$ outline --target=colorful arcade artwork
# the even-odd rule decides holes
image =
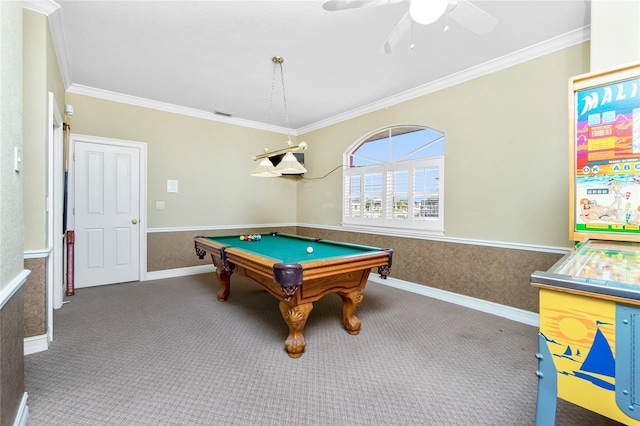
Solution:
[[[580,406],[610,417],[629,422],[631,418],[622,414],[617,407],[615,388],[616,384],[615,353],[616,334],[615,329],[615,303],[603,300],[543,290],[541,291],[540,334],[545,340],[558,374],[557,385],[557,396]]]
[[[640,234],[640,77],[633,77],[575,91],[575,208],[575,232],[591,232],[618,233],[626,235]]]

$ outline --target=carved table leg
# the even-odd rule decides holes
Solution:
[[[221,302],[226,301],[230,293],[230,274],[223,269],[217,270],[217,279],[221,286],[221,290],[217,294],[217,300]]]
[[[347,293],[338,293],[343,301],[343,323],[346,329],[349,334],[356,335],[359,333],[361,326],[361,320],[354,315],[356,311],[363,299],[363,296],[360,289]]]
[[[289,334],[285,342],[285,346],[291,358],[297,358],[301,357],[306,345],[306,344],[303,334],[303,330],[310,312],[313,308],[313,303],[308,303],[292,306],[282,300],[279,305],[281,313],[289,328]]]

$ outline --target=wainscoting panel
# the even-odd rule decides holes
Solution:
[[[24,285],[24,337],[30,337],[42,335],[47,333],[46,289],[46,257],[40,257],[36,258],[26,258],[24,261],[24,268],[32,271]]]
[[[275,231],[319,238],[394,249],[393,264],[391,276],[398,279],[536,313],[538,312],[538,290],[530,285],[530,274],[537,270],[547,270],[562,257],[561,253],[432,240],[362,233],[304,226],[288,227],[229,229],[193,231],[148,232],[148,272],[195,267],[212,264],[209,255],[200,261],[194,253],[193,238],[200,235],[209,236],[243,233],[264,233]]]
[[[245,233],[250,234],[264,234],[270,232],[296,233],[296,227],[293,226],[289,227],[257,228],[222,229],[193,231],[150,232],[147,233],[147,246],[148,250],[147,259],[147,272],[182,268],[203,265],[209,265],[213,262],[208,254],[202,261],[196,256],[194,245],[194,238],[197,236],[208,236],[225,235]]]
[[[24,379],[24,362],[23,345],[24,325],[23,316],[24,288],[25,284],[21,284],[21,287],[0,307],[0,375],[2,382],[0,389],[0,418],[3,424],[11,424],[18,417],[23,398],[25,394]]]
[[[538,290],[530,285],[530,274],[536,270],[547,270],[562,257],[563,254],[458,243],[380,235],[297,226],[297,231],[299,235],[394,249],[393,262],[391,276],[401,280],[419,284],[536,313],[538,312]]]

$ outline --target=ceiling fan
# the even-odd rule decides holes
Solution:
[[[323,3],[323,8],[328,11],[337,11],[367,7],[374,7],[403,2],[410,6],[387,38],[380,51],[385,54],[391,53],[397,46],[404,35],[412,31],[413,22],[423,25],[432,24],[445,14],[461,25],[478,35],[483,35],[492,31],[498,25],[498,19],[466,0],[328,0]]]

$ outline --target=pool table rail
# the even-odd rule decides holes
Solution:
[[[380,249],[365,247],[371,251],[339,257],[339,261],[334,257],[304,261],[297,264],[286,264],[273,261],[277,259],[264,256],[236,247],[230,246],[202,237],[195,237],[195,246],[198,257],[202,259],[209,252],[216,267],[224,269],[229,273],[235,267],[239,266],[258,273],[273,276],[275,281],[285,287],[300,285],[303,281],[328,277],[355,269],[377,268],[381,278],[386,279],[390,273],[392,262],[393,249]],[[282,273],[285,269],[300,269],[295,265],[300,265],[302,275]],[[355,245],[345,244],[343,245],[355,247]],[[329,241],[332,244],[343,244]]]

